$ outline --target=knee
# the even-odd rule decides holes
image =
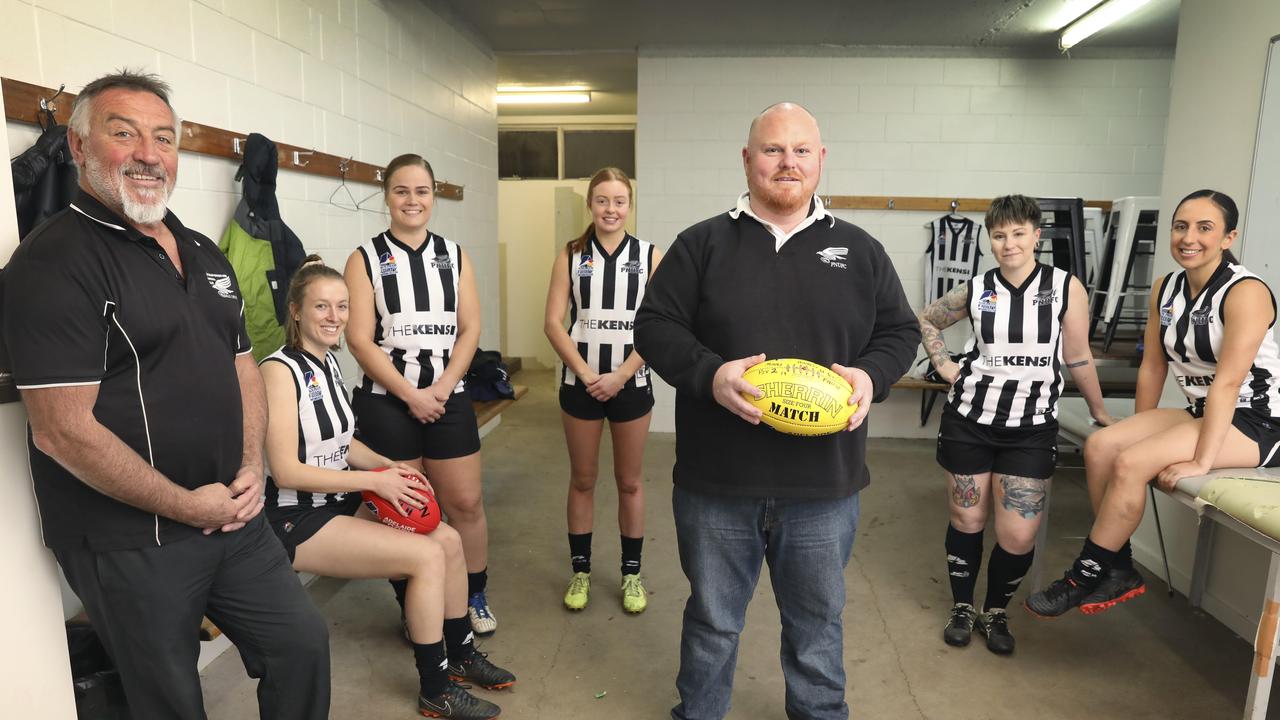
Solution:
[[[447,505],[445,509],[451,523],[455,525],[472,523],[480,521],[484,517],[483,498],[481,493],[477,487],[476,492],[468,492],[455,495]]]
[[[454,561],[461,557],[463,552],[461,537],[453,527],[442,523],[431,535],[441,549],[446,563]]]
[[[961,533],[971,534],[983,531],[986,523],[985,513],[974,508],[961,509],[953,505],[951,507],[950,520],[951,526]]]
[[[587,494],[593,494],[597,479],[595,472],[572,472],[570,482],[570,488],[572,492]]]
[[[291,662],[304,663],[308,662],[328,664],[329,650],[329,634],[326,620],[309,600],[307,606],[294,613],[284,635],[284,641],[278,651],[291,658]]]
[[[642,488],[642,477],[638,475],[617,475],[615,479],[619,495],[632,496],[638,495]]]
[[[997,530],[997,540],[1000,546],[1008,553],[1012,555],[1024,555],[1032,550],[1035,546],[1036,536],[1038,527],[1027,529],[1020,529],[1016,531],[1002,530]]]
[[[1113,474],[1112,482],[1117,485],[1129,490],[1136,488],[1141,489],[1152,477],[1144,477],[1147,473],[1145,465],[1133,451],[1123,451],[1118,454],[1112,464]]]
[[[411,568],[410,574],[416,577],[435,578],[444,574],[446,551],[441,542],[437,541],[433,536],[420,536],[423,542],[414,543],[420,547],[415,548],[413,556],[410,560]]]

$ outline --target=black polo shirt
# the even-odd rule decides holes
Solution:
[[[22,389],[98,384],[95,418],[169,479],[190,490],[213,482],[231,483],[241,463],[243,431],[241,398],[234,358],[250,351],[240,292],[232,268],[213,241],[185,227],[171,211],[163,220],[175,238],[186,278],[179,274],[159,245],[82,190],[71,206],[38,227],[21,243],[3,274],[3,329],[16,385]],[[34,446],[28,435],[31,468],[46,546],[87,545],[96,551],[158,545],[199,534],[200,530],[111,499],[88,486]]]

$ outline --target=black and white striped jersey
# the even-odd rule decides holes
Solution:
[[[1018,288],[1009,286],[996,267],[969,282],[969,314],[973,332],[960,362],[960,373],[950,392],[949,405],[961,415],[981,424],[1004,427],[1031,427],[1056,421],[1057,404],[1062,388],[1062,320],[1067,308],[1070,274],[1063,270],[1038,263],[1036,268]]]
[[[458,333],[457,314],[459,280],[462,266],[462,253],[458,244],[432,232],[417,251],[400,242],[387,231],[373,238],[359,248],[374,289],[376,308],[375,343],[389,356],[396,370],[417,388],[428,388],[446,368]],[[386,395],[388,391],[365,372],[360,386],[362,390],[379,395]],[[454,393],[464,391],[464,381],[459,380]]]
[[[925,251],[925,305],[935,302],[957,286],[972,279],[976,273],[981,255],[979,244],[982,227],[970,219],[947,214],[930,224],[930,239]]]
[[[1224,336],[1223,311],[1227,294],[1238,282],[1248,279],[1263,280],[1241,266],[1224,261],[1196,297],[1192,298],[1185,271],[1169,274],[1161,283],[1158,305],[1162,349],[1178,385],[1197,413],[1202,413],[1208,390],[1214,378]],[[1280,415],[1280,351],[1272,333],[1268,331],[1239,390],[1236,406],[1252,408],[1272,417]]]
[[[612,254],[605,251],[593,231],[583,251],[569,253],[567,257],[571,292],[570,337],[576,342],[579,354],[589,366],[599,373],[612,372],[620,366],[633,349],[633,325],[636,311],[640,305],[653,264],[654,245],[627,234]],[[626,387],[646,387],[649,383],[648,366],[643,366],[627,382]],[[581,382],[565,365],[562,369],[562,384],[573,385]]]
[[[333,353],[327,352],[322,360],[303,350],[285,346],[263,359],[262,363],[279,362],[289,369],[293,376],[298,406],[298,460],[303,463],[326,469],[342,471],[348,469],[346,460],[354,430],[354,417],[346,394],[338,361]],[[339,504],[347,493],[310,493],[277,487],[268,465],[265,507],[270,508],[297,506],[318,507]]]

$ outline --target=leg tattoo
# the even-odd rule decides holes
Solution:
[[[972,475],[960,475],[958,474],[954,476],[954,482],[952,490],[953,498],[957,505],[964,508],[974,507],[980,502],[980,492],[976,485],[975,477]]]
[[[1049,480],[1045,479],[1000,475],[1000,482],[1003,496],[1002,506],[1017,513],[1025,519],[1033,519],[1043,511]]]

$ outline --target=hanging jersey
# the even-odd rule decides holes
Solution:
[[[981,255],[979,244],[981,226],[968,218],[946,215],[930,224],[930,241],[926,248],[925,305],[935,302],[955,287],[973,278],[976,273]]]
[[[1196,298],[1192,298],[1185,271],[1170,274],[1162,281],[1158,303],[1162,348],[1178,385],[1196,412],[1203,413],[1208,390],[1214,378],[1224,336],[1223,310],[1227,293],[1238,283],[1246,279],[1263,280],[1241,266],[1223,261]],[[1268,331],[1239,390],[1236,407],[1252,408],[1272,417],[1280,415],[1280,351],[1272,333]]]
[[[961,360],[958,379],[952,386],[948,403],[959,414],[983,425],[1006,427],[1031,427],[1056,421],[1057,403],[1063,387],[1061,330],[1069,292],[1070,274],[1063,270],[1038,263],[1036,268],[1019,288],[1009,286],[996,268],[969,282],[969,314],[973,332]]]
[[[333,353],[328,352],[321,361],[305,351],[285,346],[266,358],[262,362],[279,362],[289,369],[293,376],[298,406],[298,460],[303,463],[330,470],[348,470],[346,459],[354,430],[354,417],[347,397],[338,362]],[[266,467],[267,483],[265,506],[271,508],[296,506],[315,507],[341,504],[347,493],[311,493],[278,487],[272,478],[271,469]]]
[[[388,355],[397,371],[418,389],[429,387],[443,371],[449,360],[457,335],[457,304],[462,255],[458,244],[432,233],[416,251],[397,240],[387,231],[373,238],[359,248],[374,290],[375,300],[375,343]],[[388,391],[366,373],[362,379],[361,390],[384,396]],[[454,389],[455,393],[464,391],[464,382],[460,380]]]
[[[643,297],[653,263],[654,245],[627,234],[612,255],[605,251],[593,232],[585,249],[568,255],[571,303],[570,314],[570,336],[576,343],[579,354],[590,367],[600,374],[615,371],[632,352],[634,317]],[[627,382],[625,387],[645,387],[649,385],[648,366],[642,366]],[[575,385],[581,381],[565,365],[562,369],[562,384]]]

